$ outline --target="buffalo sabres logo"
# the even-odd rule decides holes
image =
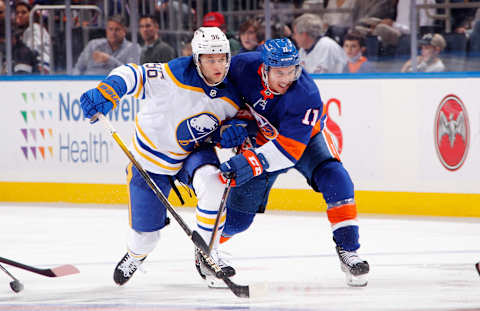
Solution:
[[[220,121],[217,117],[212,114],[204,112],[193,116],[189,118],[185,119],[177,126],[176,135],[179,146],[183,149],[188,152],[192,151],[199,143],[203,141],[214,131],[219,127]]]
[[[461,167],[466,158],[469,144],[469,123],[466,109],[461,100],[456,95],[447,95],[442,101],[439,106],[436,114],[435,127],[435,143],[437,154],[443,166],[449,170],[454,171]]]
[[[257,125],[259,128],[259,130],[266,139],[270,140],[274,140],[278,135],[278,130],[262,115],[255,111],[252,107],[247,104],[246,104],[254,118],[255,118]]]
[[[217,95],[217,91],[215,89],[211,89],[210,92],[210,97],[215,97]]]

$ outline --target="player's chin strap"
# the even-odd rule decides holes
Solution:
[[[266,65],[264,63],[262,66],[262,71],[261,69],[262,75],[262,79],[265,85],[270,92],[275,95],[282,95],[279,93],[274,91],[269,87],[268,78],[268,69]]]
[[[122,150],[139,172],[147,184],[153,191],[157,197],[170,213],[189,237],[197,248],[199,248],[206,258],[209,264],[211,269],[215,271],[217,278],[222,279],[225,283],[236,296],[246,298],[250,297],[250,291],[249,286],[238,285],[234,283],[225,275],[221,269],[210,256],[208,246],[201,236],[197,231],[192,231],[179,214],[175,210],[168,200],[155,183],[150,176],[135,158],[106,117],[102,113],[98,112],[92,117],[90,121],[93,122],[100,120]]]

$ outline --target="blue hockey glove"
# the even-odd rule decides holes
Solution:
[[[268,168],[268,163],[262,153],[257,153],[253,150],[246,150],[242,152],[242,153],[231,158],[228,161],[224,162],[220,165],[221,177],[222,181],[225,177],[223,176],[230,176],[234,179],[232,185],[239,186],[247,182],[254,177],[259,175],[263,173],[264,169]]]
[[[113,108],[114,104],[104,97],[96,87],[87,91],[81,95],[80,99],[81,107],[86,118],[90,118],[98,112],[105,114],[109,112]]]
[[[115,108],[120,99],[126,93],[126,85],[123,79],[118,76],[109,76],[104,80],[95,88],[87,91],[81,95],[80,99],[81,107],[85,117],[90,118],[98,112],[104,114],[108,113],[111,109]]]
[[[241,145],[244,141],[248,134],[246,129],[247,125],[246,121],[235,119],[230,119],[232,120],[225,121],[220,127],[213,135],[212,139],[215,143],[219,143],[222,148],[232,148]]]

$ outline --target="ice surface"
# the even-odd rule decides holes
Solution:
[[[114,285],[112,277],[115,265],[125,252],[125,234],[128,223],[127,207],[59,204],[13,204],[1,203],[0,208],[0,256],[38,267],[48,268],[71,263],[80,269],[79,274],[56,278],[48,278],[5,265],[26,287],[20,294],[10,291],[8,276],[0,271],[0,310],[161,310],[238,310],[287,311],[316,310],[320,311],[373,310],[480,310],[480,277],[474,269],[474,263],[480,260],[480,220],[475,218],[450,218],[390,217],[360,214],[361,256],[370,262],[371,268],[368,287],[352,288],[346,286],[335,251],[329,223],[324,214],[268,212],[258,216],[249,231],[235,237],[222,247],[232,255],[232,262],[237,270],[236,283],[268,285],[268,291],[259,298],[247,299],[237,298],[228,290],[207,288],[194,269],[192,243],[174,220],[162,233],[161,241],[144,265],[147,273],[138,272],[124,287]],[[179,213],[193,229],[194,214],[192,208],[180,208]]]

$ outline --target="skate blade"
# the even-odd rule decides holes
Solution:
[[[219,279],[213,276],[211,276],[207,275],[205,281],[206,282],[208,287],[210,288],[217,289],[227,289],[228,287],[222,279]]]
[[[345,273],[346,277],[346,282],[348,286],[353,287],[363,287],[367,286],[368,282],[367,274],[362,275],[358,276],[355,276],[347,272]]]

